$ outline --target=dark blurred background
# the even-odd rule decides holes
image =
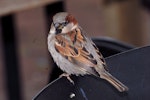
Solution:
[[[47,49],[47,37],[49,30],[52,16],[57,12],[62,11],[66,11],[71,13],[77,18],[80,25],[89,35],[91,37],[109,37],[138,47],[148,45],[150,44],[150,0],[63,0],[65,1],[57,0],[9,0],[1,0],[0,3],[0,100],[22,100],[30,100],[47,84],[51,74],[53,67],[52,60],[49,53]],[[15,97],[17,99],[11,99]]]

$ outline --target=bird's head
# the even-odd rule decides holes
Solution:
[[[56,14],[53,16],[53,21],[51,25],[50,33],[53,34],[57,35],[58,34],[64,34],[69,32],[75,29],[78,25],[77,20],[74,18],[75,17],[70,14],[66,12],[61,12]]]

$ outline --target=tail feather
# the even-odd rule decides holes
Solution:
[[[110,74],[108,72],[104,72],[103,74],[102,72],[100,76],[101,78],[106,80],[114,86],[117,90],[121,92],[128,91],[128,87],[126,86],[114,77]]]

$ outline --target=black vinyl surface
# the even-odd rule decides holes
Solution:
[[[141,48],[135,49],[134,49],[112,56],[106,59],[110,72],[110,73],[122,82],[129,87],[129,91],[127,92],[122,93],[118,92],[115,88],[106,81],[96,77],[88,75],[84,76],[74,76],[70,77],[74,80],[75,84],[74,85],[68,81],[65,77],[56,79],[56,80],[46,86],[33,100],[150,100],[150,50],[150,46],[149,46]]]

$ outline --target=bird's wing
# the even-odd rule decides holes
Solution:
[[[97,54],[98,54],[99,58],[99,62],[100,60],[103,66],[106,71],[110,71],[109,70],[105,61],[104,57],[103,56],[95,44],[91,41],[92,44],[95,49]]]
[[[63,35],[61,34],[62,35],[57,35],[56,38],[55,48],[60,54],[71,62],[82,66],[82,67],[87,68],[82,65],[89,66],[90,68],[93,67],[97,66],[98,62],[97,63],[97,59],[95,59],[93,55],[85,48],[86,42],[87,44],[87,39],[80,30],[81,29],[76,29],[71,32],[67,33]],[[108,69],[104,59],[102,55],[99,51],[97,47],[92,41],[91,39],[91,43],[95,49],[97,54],[99,57],[99,62],[100,60],[102,64],[104,68],[104,69],[108,71]]]
[[[57,34],[56,39],[55,47],[57,51],[58,52],[67,59],[71,62],[80,64],[84,64],[88,66],[93,67],[97,65],[97,61],[96,60],[90,52],[88,52],[88,51],[84,46],[86,42],[86,40],[85,36],[81,33],[80,29],[76,29],[71,32],[67,33],[63,35],[61,34],[62,35],[58,35]]]
[[[71,57],[76,57],[80,55],[79,49],[82,48],[81,43],[79,43],[83,41],[79,41],[81,40],[79,37],[78,35],[78,37],[80,40],[77,40],[77,35],[75,32],[72,32],[64,34],[56,35],[56,39],[55,46],[56,49],[61,55]],[[76,42],[78,41],[78,43]]]

